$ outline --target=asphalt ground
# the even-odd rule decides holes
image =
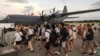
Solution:
[[[29,52],[31,51],[27,50],[27,47],[22,48],[19,52],[18,50],[17,56],[45,56],[46,52],[45,48],[39,49],[38,45],[39,47],[39,41],[35,41],[33,44],[34,48],[35,51],[33,52]],[[81,48],[82,39],[78,38],[74,40],[74,50],[70,52],[68,52],[68,56],[91,56],[89,55],[82,55],[83,51],[80,50]],[[95,31],[95,36],[94,40],[95,40],[97,46],[100,47],[100,44],[97,42],[100,42],[100,33],[97,32],[99,31]],[[64,56],[64,53],[62,49],[61,54],[60,56]],[[95,48],[95,51],[100,51],[100,48]],[[100,55],[96,54],[94,55],[92,56],[100,56]],[[55,50],[55,49],[56,48],[52,49]],[[56,54],[55,56],[57,56]]]

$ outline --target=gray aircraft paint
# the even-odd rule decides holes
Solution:
[[[0,23],[15,23],[20,22],[25,25],[29,25],[30,24],[31,25],[44,23],[43,22],[41,18],[41,16],[35,16],[21,15],[8,15],[5,19],[1,20]],[[94,9],[81,11],[69,12],[67,12],[67,6],[64,6],[63,13],[59,14],[56,14],[56,19],[55,17],[53,21],[52,18],[48,17],[51,15],[46,15],[44,18],[44,20],[50,23],[57,23],[61,22],[65,19],[68,18],[68,15],[72,15],[77,14],[87,13],[91,12],[100,11],[100,7],[99,9]],[[62,15],[63,15],[63,16],[62,17]]]

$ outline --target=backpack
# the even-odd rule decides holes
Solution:
[[[69,35],[69,32],[65,29],[67,28],[62,28],[60,32],[61,36],[62,34],[62,39],[60,40],[65,41],[66,41],[66,40]]]
[[[53,44],[56,40],[58,36],[58,34],[54,31],[50,32],[46,31],[47,32],[50,34],[49,42]]]

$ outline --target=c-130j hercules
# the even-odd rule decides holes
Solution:
[[[63,21],[64,19],[69,18],[69,19],[72,18],[76,18],[74,17],[67,17],[70,15],[80,14],[92,12],[100,11],[100,7],[99,9],[94,9],[79,11],[71,12],[67,12],[67,6],[64,6],[63,12],[62,13],[58,13],[58,12],[59,11],[55,12],[55,8],[53,8],[51,15],[47,15],[43,13],[45,12],[43,10],[41,14],[39,15],[41,16],[35,16],[21,15],[8,15],[7,17],[0,21],[2,23],[15,23],[19,22],[23,24],[24,25],[28,25],[31,24],[29,25],[39,24],[43,23],[45,21],[51,23],[59,23]],[[50,12],[51,12],[51,11],[50,10]]]

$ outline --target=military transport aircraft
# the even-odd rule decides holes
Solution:
[[[76,18],[74,17],[67,17],[70,15],[80,14],[85,13],[93,12],[100,11],[100,7],[99,9],[93,9],[81,11],[69,12],[67,12],[67,6],[64,6],[63,12],[61,13],[58,12],[60,11],[55,12],[55,8],[54,7],[52,11],[50,11],[51,15],[46,15],[43,10],[41,14],[40,12],[40,16],[36,16],[22,15],[8,15],[7,17],[0,21],[0,23],[15,23],[19,22],[23,24],[23,25],[27,25],[31,24],[32,25],[36,24],[40,24],[45,21],[51,23],[58,23],[63,21],[64,19],[69,18]]]

